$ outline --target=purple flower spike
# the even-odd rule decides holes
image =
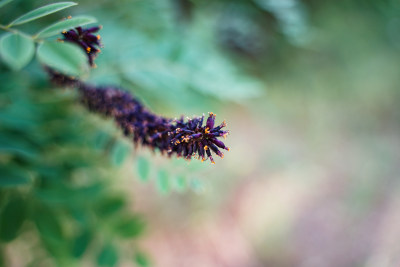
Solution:
[[[100,47],[102,46],[100,42],[100,35],[95,35],[94,33],[101,29],[100,25],[95,27],[93,27],[86,29],[81,28],[83,27],[77,27],[77,28],[62,32],[64,37],[64,41],[75,43],[81,47],[87,53],[90,66],[95,67],[94,60],[100,51]]]
[[[213,128],[215,118],[215,114],[210,113],[209,117],[205,126],[203,126],[203,117],[195,117],[186,121],[182,118],[178,120],[174,120],[162,117],[152,113],[148,110],[136,99],[132,95],[128,93],[113,87],[93,87],[80,82],[79,87],[82,97],[82,101],[91,111],[112,117],[116,120],[117,124],[123,129],[125,135],[132,138],[135,143],[151,147],[153,150],[158,149],[161,153],[170,156],[174,154],[178,157],[183,157],[188,160],[195,156],[203,161],[208,159],[215,164],[211,151],[222,158],[223,154],[217,147],[228,150],[230,149],[221,141],[216,138],[226,136],[229,132],[220,130],[227,125],[224,121],[220,126]]]

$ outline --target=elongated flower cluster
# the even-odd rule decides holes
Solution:
[[[195,157],[204,161],[208,159],[213,163],[215,163],[212,152],[223,158],[224,154],[219,149],[230,150],[219,138],[221,137],[226,138],[228,131],[221,130],[226,126],[225,121],[215,127],[215,114],[210,112],[204,124],[205,116],[190,118],[186,120],[182,117],[179,119],[170,119],[159,116],[151,112],[142,105],[142,103],[129,93],[117,88],[111,86],[105,87],[98,87],[87,84],[74,77],[69,77],[53,69],[46,67],[48,73],[52,82],[59,86],[70,87],[76,87],[80,90],[81,101],[89,110],[109,117],[113,117],[126,136],[131,137],[135,144],[139,144],[150,147],[154,150],[158,149],[161,153],[169,156],[174,155],[188,159]],[[89,65],[94,66],[94,58],[99,51],[100,42],[99,41],[100,37],[92,34],[98,31],[101,27],[95,27],[84,29],[77,27],[78,28],[63,32],[64,40],[72,42],[78,45],[88,53]]]
[[[90,66],[94,66],[94,60],[97,55],[100,51],[101,44],[100,41],[100,35],[96,35],[94,34],[102,28],[99,26],[84,29],[81,27],[77,27],[77,28],[62,32],[64,37],[64,41],[75,43],[78,45],[87,53]]]
[[[204,116],[185,120],[182,118],[173,120],[162,117],[155,114],[146,109],[141,103],[130,94],[114,87],[97,87],[81,84],[80,89],[82,96],[82,101],[91,111],[113,117],[124,132],[126,136],[133,137],[133,141],[137,144],[141,144],[161,151],[162,154],[166,153],[170,156],[175,154],[179,157],[183,157],[189,159],[196,157],[202,160],[210,159],[211,163],[215,163],[211,151],[222,158],[224,156],[220,149],[230,150],[225,144],[216,138],[227,136],[228,132],[221,129],[226,126],[225,121],[219,125],[215,127],[215,114],[210,113],[204,125]]]

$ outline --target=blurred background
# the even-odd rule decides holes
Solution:
[[[65,12],[63,16],[85,14],[94,15],[103,27],[100,33],[104,47],[96,61],[97,67],[85,79],[90,83],[118,85],[135,94],[154,112],[169,117],[200,115],[211,111],[217,114],[217,123],[226,119],[230,133],[225,143],[232,149],[214,164],[164,158],[159,153],[135,146],[120,133],[113,123],[87,111],[76,103],[76,94],[67,90],[52,90],[38,63],[32,62],[22,73],[11,72],[1,65],[1,130],[3,172],[20,178],[29,175],[30,184],[0,190],[3,222],[7,205],[14,198],[16,207],[24,207],[32,220],[24,223],[18,238],[0,246],[5,266],[148,266],[235,267],[280,266],[321,267],[339,266],[400,267],[400,108],[400,2],[393,0],[354,0],[332,1],[302,0],[178,0],[136,1],[81,0],[79,6]],[[2,22],[49,1],[22,1],[0,14]],[[49,21],[58,19],[60,14],[50,16]]]

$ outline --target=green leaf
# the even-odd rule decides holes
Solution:
[[[114,225],[113,226],[113,227],[115,231],[120,237],[125,238],[131,238],[139,236],[144,230],[145,226],[145,224],[142,218],[138,216],[129,216],[131,217],[126,217],[118,219]]]
[[[150,165],[147,159],[143,157],[139,157],[137,160],[137,169],[139,176],[142,181],[144,181],[148,180],[148,178],[150,170]]]
[[[0,8],[9,3],[14,0],[2,0],[4,1],[0,1]]]
[[[187,182],[184,176],[181,175],[177,177],[174,180],[174,187],[178,192],[182,192],[186,189],[187,185]]]
[[[113,197],[105,198],[96,205],[95,209],[94,209],[96,213],[100,218],[104,219],[114,214],[119,211],[123,208],[125,204],[125,200],[119,196],[115,196]]]
[[[59,34],[64,31],[75,27],[82,26],[88,24],[93,23],[97,21],[94,17],[86,16],[79,16],[77,17],[63,20],[55,23],[45,28],[38,32],[35,36],[37,38],[45,38],[53,36]]]
[[[82,49],[75,45],[74,44],[57,42],[45,42],[39,46],[37,53],[38,58],[40,62],[67,75],[74,75],[72,76],[83,74],[88,68],[88,64],[87,57]]]
[[[34,54],[34,48],[35,48],[33,40],[29,37],[19,33],[10,33],[3,36],[0,40],[0,55],[5,63],[13,70],[19,70],[30,62]]]
[[[0,187],[11,187],[25,185],[30,184],[31,180],[28,175],[28,173],[16,168],[15,166],[11,167],[12,166],[9,166],[5,167],[0,167],[0,174],[1,172],[0,179]]]
[[[140,252],[136,252],[134,256],[134,260],[137,265],[141,267],[147,267],[151,266],[150,261],[147,256],[147,255],[143,254],[145,253]]]
[[[77,5],[77,3],[71,2],[58,2],[60,3],[55,3],[44,6],[41,7],[31,11],[19,17],[13,21],[7,26],[9,27],[15,25],[19,25],[45,16],[59,11],[72,6]]]
[[[33,220],[38,230],[39,236],[42,242],[43,247],[56,259],[62,259],[70,255],[70,242],[66,242],[66,235],[64,234],[63,225],[62,223],[68,224],[68,222],[60,216],[61,214],[57,208],[51,208],[47,206],[39,204],[32,210],[33,216]]]
[[[92,184],[92,185],[75,188],[60,184],[56,181],[54,181],[54,185],[50,188],[46,189],[36,189],[35,194],[36,198],[40,199],[44,203],[51,205],[57,204],[58,205],[62,205],[73,206],[84,202],[85,204],[98,196],[103,188],[102,184]],[[50,182],[50,180],[47,181]]]
[[[9,135],[0,134],[0,153],[9,154],[16,156],[23,157],[29,159],[36,159],[38,156],[39,152],[37,148],[26,140],[25,141],[25,137],[14,133],[15,134],[7,134]]]
[[[127,147],[124,143],[120,142],[117,142],[113,147],[111,151],[111,159],[112,163],[116,166],[121,166],[124,161],[126,158],[129,152],[129,147]]]
[[[72,249],[72,254],[75,258],[79,258],[84,254],[92,239],[92,234],[90,231],[86,230],[79,234],[74,241]]]
[[[26,218],[27,205],[20,197],[16,197],[11,199],[6,205],[1,212],[0,219],[0,239],[5,242],[8,242],[14,239],[18,234],[22,225]]]
[[[106,132],[102,131],[98,131],[93,139],[93,144],[94,148],[99,149],[104,149],[109,142],[110,140],[110,134],[109,134]]]
[[[97,258],[97,265],[100,266],[114,266],[117,264],[118,260],[118,256],[117,249],[111,244],[105,244],[101,251],[100,252]]]
[[[26,90],[27,84],[27,80],[21,82],[21,77],[26,77],[26,74],[15,72],[13,79],[9,73],[7,79],[11,83],[2,83],[3,90],[8,86],[12,89],[13,93],[18,93],[18,97],[15,97],[10,105],[4,107],[0,113],[0,124],[4,127],[25,133],[30,130],[37,129],[38,125],[42,125],[40,121],[41,119],[41,114],[37,111],[38,105],[35,106],[33,102],[29,102],[21,98],[25,96],[22,92]],[[20,136],[19,140],[27,138],[24,136]],[[0,77],[0,81],[5,78]],[[14,139],[17,136],[12,135]],[[1,137],[0,140],[1,143]]]
[[[157,184],[159,192],[164,194],[169,192],[169,184],[167,172],[164,170],[160,170],[157,177]]]
[[[63,243],[65,238],[63,232],[60,222],[58,218],[57,214],[55,214],[53,210],[44,206],[40,206],[42,207],[38,207],[33,211],[34,213],[33,219],[40,234],[41,238],[52,242],[53,243]]]

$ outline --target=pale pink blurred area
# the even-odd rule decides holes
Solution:
[[[150,218],[148,230],[143,238],[143,247],[153,256],[154,266],[210,267],[269,266],[333,267],[337,266],[400,267],[400,205],[398,176],[400,165],[395,164],[400,158],[400,145],[394,130],[375,128],[363,133],[352,127],[352,117],[343,118],[343,109],[327,101],[325,106],[318,106],[306,113],[302,105],[296,105],[281,112],[286,114],[269,113],[268,109],[248,109],[238,106],[220,115],[228,120],[231,133],[226,142],[232,149],[214,166],[204,168],[199,174],[205,186],[202,191],[164,194],[157,193],[153,184],[134,182],[136,206],[146,217]],[[358,117],[359,121],[367,121],[368,117]],[[293,104],[297,100],[288,98]],[[312,122],[308,123],[312,114]]]
[[[288,56],[284,69],[266,74],[265,93],[259,97],[223,105],[216,111],[218,120],[226,119],[230,133],[225,143],[232,149],[221,159],[216,159],[216,165],[208,165],[192,170],[193,162],[184,163],[182,171],[186,177],[195,176],[203,185],[200,190],[159,194],[152,183],[133,182],[137,209],[150,219],[147,234],[143,238],[144,246],[153,257],[154,266],[185,266],[234,267],[238,266],[305,267],[400,267],[400,149],[398,99],[398,77],[393,59],[399,54],[393,50],[383,48],[377,50],[378,44],[352,39],[355,45],[334,46],[344,41],[341,29],[349,26],[326,22],[330,30],[316,40],[315,47]],[[169,165],[152,157],[152,165],[155,169]],[[317,49],[332,51],[324,56]]]

